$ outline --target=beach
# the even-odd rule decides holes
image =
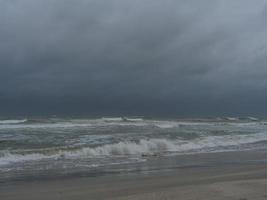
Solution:
[[[233,152],[205,154],[187,156],[187,160],[194,160],[195,165],[190,165],[170,169],[141,172],[123,173],[104,175],[97,175],[88,177],[84,176],[69,176],[46,179],[42,179],[11,181],[0,184],[0,199],[9,200],[26,200],[47,199],[56,200],[60,199],[73,200],[93,199],[132,200],[154,199],[157,200],[181,199],[186,200],[201,199],[222,200],[226,199],[247,200],[267,199],[267,165],[266,161],[267,155],[266,151],[257,152]],[[200,160],[205,161],[206,164],[199,164]]]
[[[176,0],[106,0],[0,0],[0,183],[0,200],[267,200],[267,81],[267,0],[248,1],[242,0],[229,1],[217,0],[196,1]]]

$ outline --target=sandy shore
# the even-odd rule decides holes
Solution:
[[[61,199],[68,200],[99,200],[103,199],[120,200],[170,200],[174,199],[189,200],[204,200],[208,199],[213,200],[262,200],[267,199],[267,163],[258,164],[253,163],[245,165],[230,165],[199,167],[186,168],[169,171],[143,174],[112,175],[96,177],[83,177],[78,178],[72,177],[53,180],[21,181],[0,184],[0,200],[57,200]]]

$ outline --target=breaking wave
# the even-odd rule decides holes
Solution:
[[[213,136],[208,136],[199,138],[192,140],[183,140],[155,139],[143,139],[136,142],[131,141],[127,141],[111,144],[106,144],[101,146],[93,147],[86,147],[75,149],[54,150],[51,152],[46,151],[42,152],[40,149],[37,153],[21,152],[23,153],[14,153],[7,151],[0,151],[0,166],[16,162],[20,162],[37,160],[48,159],[71,159],[94,158],[106,156],[108,157],[119,156],[128,156],[133,155],[137,156],[162,155],[173,152],[182,153],[188,153],[193,152],[195,153],[208,151],[209,152],[226,149],[231,146],[238,147],[242,145],[250,144],[267,141],[267,133],[262,133],[243,135],[235,135]]]
[[[77,151],[67,152],[62,152],[62,156],[63,155],[67,157],[88,156],[103,156],[126,155],[152,155],[156,153],[179,152],[188,152],[196,150],[203,150],[209,148],[221,147],[236,146],[253,143],[265,141],[267,140],[267,133],[257,133],[259,134],[243,135],[238,135],[216,136],[209,136],[189,141],[181,140],[156,139],[142,140],[138,142],[121,142],[114,144],[110,144],[97,147],[93,148],[86,147],[81,149]]]

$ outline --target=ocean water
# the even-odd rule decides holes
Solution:
[[[183,155],[216,152],[235,151],[243,151],[253,149],[266,149],[267,145],[267,122],[251,120],[236,121],[188,121],[166,120],[152,120],[137,118],[119,118],[81,119],[61,119],[57,118],[39,119],[0,120],[0,181],[23,178],[27,177],[64,175],[68,174],[79,173],[83,174],[125,172],[133,170],[146,170],[165,165],[156,161],[164,157],[172,158],[175,161],[177,155]],[[177,164],[177,160],[172,164]],[[167,164],[171,166],[172,162]]]

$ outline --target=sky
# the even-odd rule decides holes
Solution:
[[[263,0],[147,0],[45,0],[0,0],[0,115],[126,115],[191,117],[196,116],[267,116],[266,102],[267,96],[267,2]]]

